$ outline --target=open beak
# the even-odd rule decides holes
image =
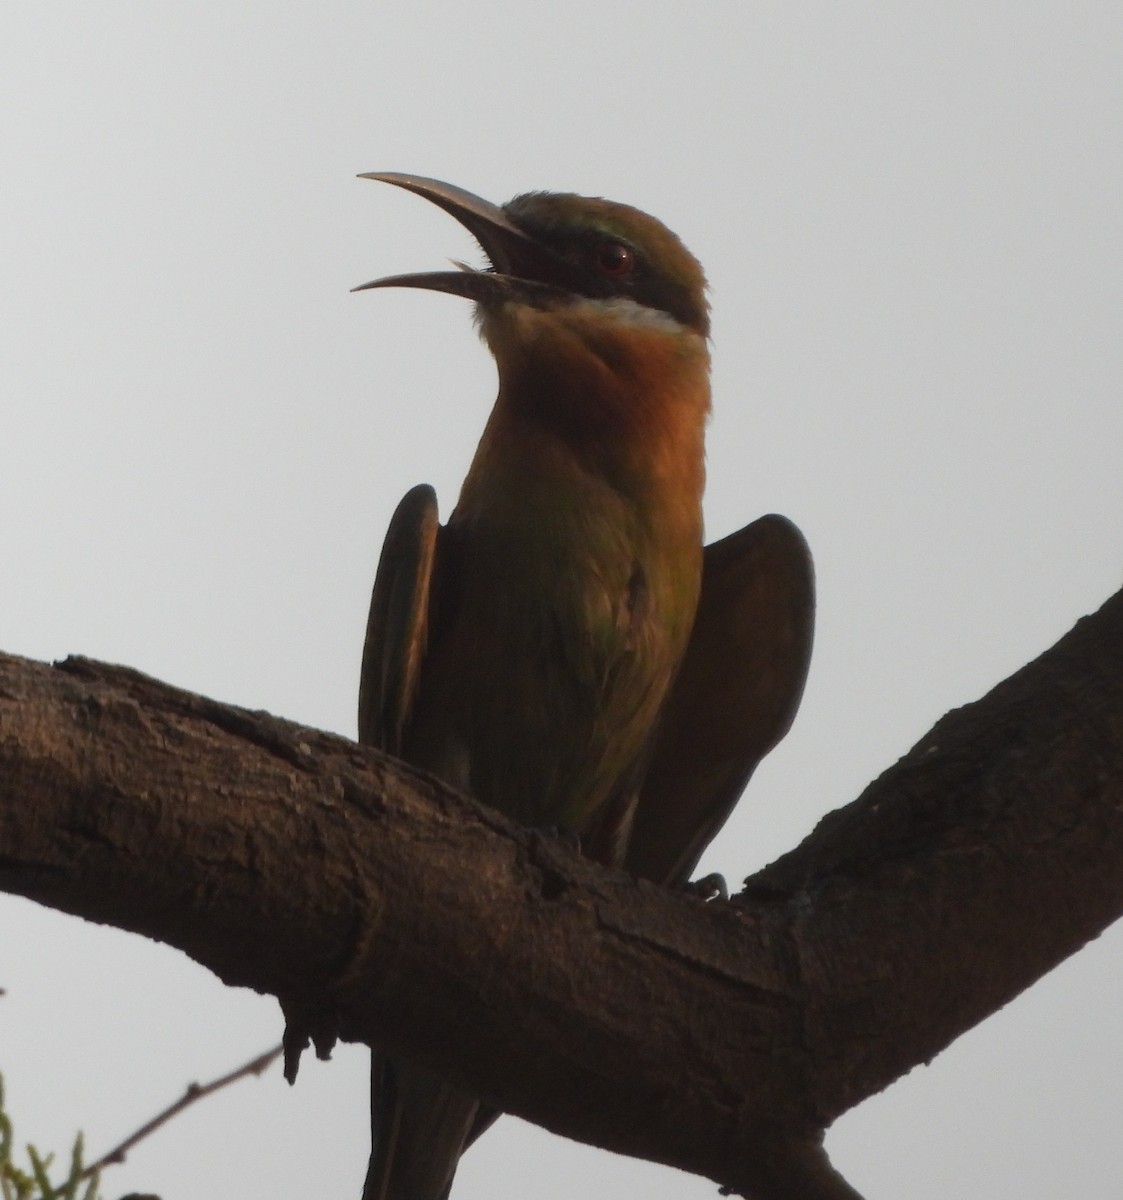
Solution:
[[[398,186],[430,200],[458,220],[477,240],[491,264],[490,269],[481,271],[465,267],[457,271],[413,273],[380,278],[358,286],[353,291],[395,286],[415,287],[446,292],[482,302],[512,299],[527,302],[554,300],[569,290],[566,286],[566,263],[512,223],[503,209],[461,188],[429,178],[395,173],[370,172],[358,176]]]

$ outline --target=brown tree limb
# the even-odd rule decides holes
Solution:
[[[435,1066],[496,1104],[577,1139],[691,1170],[760,1200],[836,1200],[857,1195],[830,1168],[820,1146],[824,1128],[842,1112],[948,1044],[1123,913],[1123,592],[1041,657],[978,702],[951,714],[852,805],[828,816],[801,846],[755,877],[736,902],[708,904],[603,870],[397,763],[345,740],[186,694],[124,669],[71,659],[57,667],[0,658],[0,888],[174,944],[230,982],[278,995],[293,1028],[326,1049],[336,1037],[382,1044]]]

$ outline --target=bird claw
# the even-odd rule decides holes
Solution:
[[[725,901],[729,900],[729,890],[724,876],[719,873],[713,872],[697,880],[687,882],[680,885],[683,891],[707,901],[719,899]]]

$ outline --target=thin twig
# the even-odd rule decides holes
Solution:
[[[283,1045],[278,1045],[259,1055],[233,1071],[207,1084],[190,1083],[183,1096],[142,1126],[131,1135],[99,1159],[84,1169],[80,1178],[86,1179],[106,1166],[123,1162],[128,1152],[137,1144],[165,1123],[197,1101],[248,1075],[261,1075],[282,1053]]]

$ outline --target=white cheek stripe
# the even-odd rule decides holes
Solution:
[[[675,334],[686,332],[685,327],[668,313],[643,305],[628,297],[613,297],[608,299],[583,298],[568,306],[566,310],[579,316],[606,317],[624,324],[649,329],[656,329]]]

